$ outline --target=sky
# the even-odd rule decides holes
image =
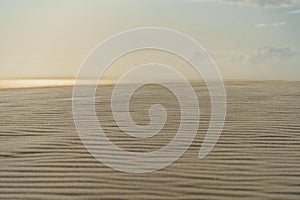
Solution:
[[[300,0],[98,0],[0,0],[0,79],[29,78],[75,78],[82,62],[94,47],[110,36],[129,29],[141,27],[162,27],[177,30],[190,36],[205,47],[218,66],[221,74],[225,80],[300,80]],[[172,60],[167,56],[157,55],[157,52],[145,52],[132,55],[115,64],[107,74],[108,78],[118,78],[122,67],[153,60],[161,61]],[[169,64],[179,65],[184,70],[190,67],[174,58]]]

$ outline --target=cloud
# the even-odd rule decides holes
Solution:
[[[294,10],[289,12],[289,14],[300,14],[300,9],[296,10]]]
[[[246,53],[245,52],[235,51],[210,51],[210,55],[211,54],[213,58],[222,63],[239,63],[244,60],[245,60]]]
[[[298,70],[299,62],[298,56],[299,58],[300,51],[291,47],[285,46],[280,46],[269,45],[256,48],[249,51],[241,51],[219,50],[216,49],[212,51],[209,51],[212,57],[215,61],[219,68],[222,75],[228,79],[236,79],[240,80],[244,79],[246,80],[250,79],[265,80],[299,80],[299,68]]]
[[[249,52],[235,51],[210,51],[211,55],[215,59],[220,63],[233,64],[241,64],[245,65],[249,64],[253,65],[254,64],[273,64],[280,64],[285,63],[293,58],[297,58],[296,57],[300,52],[296,49],[290,47],[284,46],[277,46],[265,45],[267,46],[262,46]]]
[[[266,24],[256,24],[255,26],[258,28],[269,28],[282,26],[286,25],[286,22],[274,22],[276,23]]]
[[[253,51],[248,54],[248,60],[249,62],[254,64],[267,63],[279,63],[283,61],[284,59],[288,59],[295,56],[300,52],[290,47],[267,46],[262,46]]]
[[[193,0],[196,1],[203,1],[201,2],[208,1],[216,1],[226,3],[243,5],[248,6],[256,6],[266,8],[286,7],[294,6],[296,5],[300,5],[300,0]]]

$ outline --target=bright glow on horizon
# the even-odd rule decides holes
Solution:
[[[56,87],[69,86],[73,86],[75,82],[75,80],[73,79],[2,79],[4,80],[0,80],[0,89],[4,89],[23,88],[27,88],[46,87]],[[115,83],[114,80],[101,80],[100,84],[108,85],[111,84]],[[87,80],[81,80],[80,83],[82,85],[88,85],[93,81]]]

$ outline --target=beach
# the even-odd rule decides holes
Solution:
[[[0,199],[163,199],[299,199],[300,187],[300,82],[284,81],[234,81],[225,83],[227,98],[227,114],[223,132],[213,150],[203,159],[199,159],[198,155],[200,147],[207,130],[210,117],[210,97],[205,85],[199,84],[194,86],[200,103],[199,107],[201,112],[198,134],[189,149],[176,161],[167,167],[154,172],[141,174],[133,174],[117,171],[96,160],[88,151],[82,143],[78,135],[74,124],[72,112],[72,86],[39,88],[28,88],[0,89]],[[133,119],[140,125],[149,124],[148,109],[151,104],[158,103],[164,105],[168,112],[167,122],[161,133],[149,139],[134,139],[123,133],[115,123],[110,108],[110,102],[112,86],[106,85],[97,89],[96,98],[96,109],[99,122],[103,127],[105,133],[113,143],[128,151],[143,152],[149,152],[161,148],[169,142],[176,133],[180,122],[180,108],[174,95],[157,85],[148,85],[136,92],[132,99],[130,107]]]

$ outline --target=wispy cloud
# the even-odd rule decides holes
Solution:
[[[294,10],[289,12],[289,14],[300,14],[300,9],[296,10]]]
[[[229,51],[223,52],[225,51],[214,51],[210,52],[214,58],[218,61],[232,64],[237,63],[241,64],[239,63],[248,64],[246,63],[255,64],[272,64],[281,63],[287,61],[287,60],[296,56],[300,53],[297,49],[291,48],[293,47],[284,46],[264,45],[266,46],[261,46],[247,53],[248,52]]]
[[[266,8],[286,7],[288,7],[296,5],[300,5],[300,0],[192,0],[195,1],[203,1],[201,2],[208,1],[215,1],[222,2],[226,3],[243,5],[248,6],[256,6]]]
[[[256,24],[255,27],[260,28],[269,28],[282,26],[286,25],[286,22],[273,22],[275,23],[267,24]]]
[[[267,46],[269,45],[260,47],[253,51],[249,53],[247,57],[248,57],[249,62],[258,64],[261,63],[277,63],[282,61],[282,60],[290,58],[295,56],[299,54],[299,51],[290,47],[282,46]]]

